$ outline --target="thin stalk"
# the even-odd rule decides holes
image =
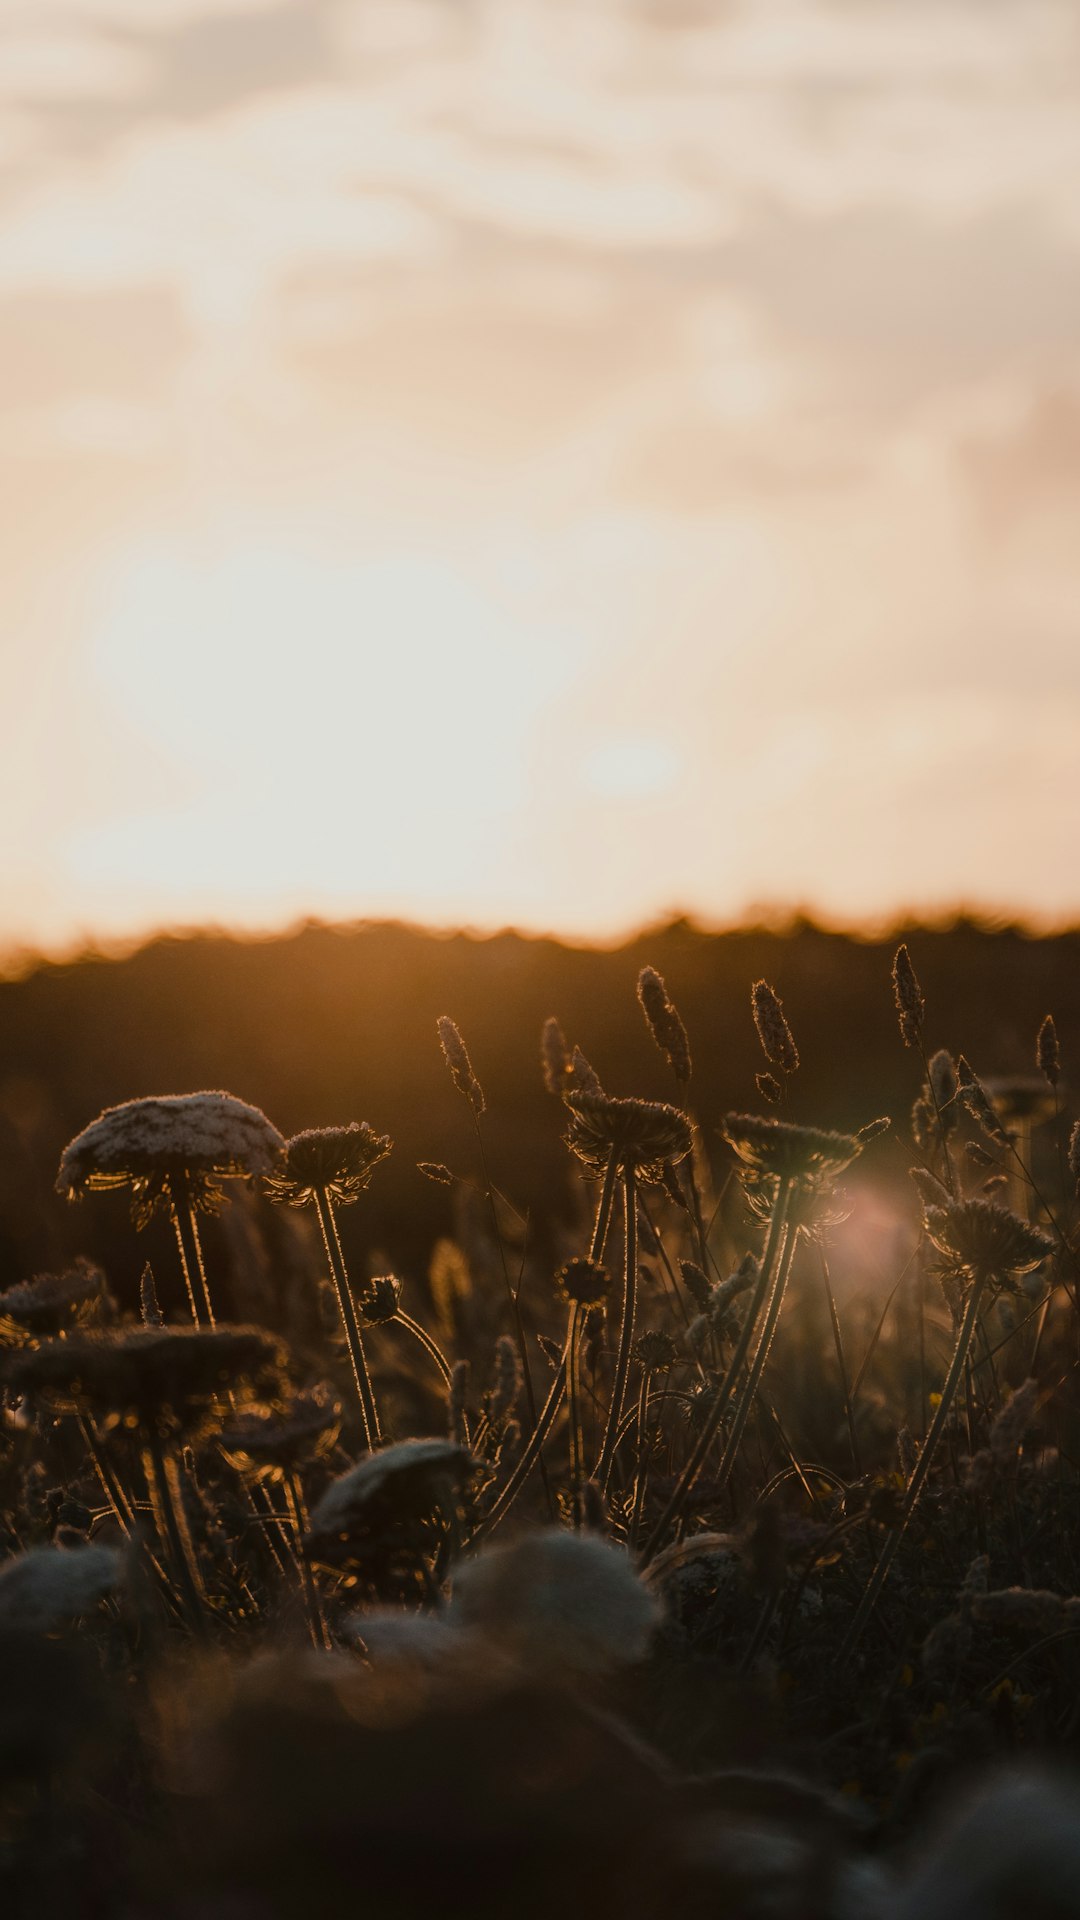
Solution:
[[[973,1282],[940,1400],[907,1487],[900,1520],[886,1538],[838,1656],[841,1661],[852,1651],[877,1602],[921,1494],[964,1374],[965,1366],[978,1324],[978,1316],[992,1276],[980,1272]]]
[[[638,1279],[637,1268],[637,1197],[635,1173],[631,1164],[623,1168],[624,1228],[624,1284],[620,1334],[614,1379],[601,1451],[595,1474],[603,1493],[607,1493],[614,1457],[616,1439],[623,1413],[634,1333]]]
[[[181,1213],[186,1210],[186,1180],[182,1174],[169,1173],[169,1209],[176,1237],[181,1265],[191,1313],[195,1326],[203,1324],[193,1280],[194,1259],[190,1259],[181,1221]]]
[[[300,1571],[310,1631],[313,1643],[317,1650],[331,1651],[332,1643],[323,1612],[321,1600],[311,1567],[303,1551],[302,1540],[308,1529],[308,1519],[302,1489],[295,1469],[287,1468],[284,1473],[283,1488],[296,1545],[296,1558]]]
[[[168,1546],[186,1613],[193,1632],[201,1639],[207,1638],[207,1624],[199,1575],[193,1546],[180,1500],[176,1464],[172,1456],[165,1453],[160,1436],[150,1429],[143,1451],[143,1462],[159,1532]]]
[[[647,1438],[648,1410],[652,1373],[649,1369],[643,1369],[639,1390],[636,1414],[636,1451],[635,1480],[632,1515],[627,1546],[631,1552],[635,1552],[643,1511],[648,1475]]]
[[[738,1400],[716,1478],[716,1494],[722,1493],[730,1477],[776,1331],[798,1240],[798,1227],[793,1223],[787,1231],[783,1250],[776,1267],[776,1276],[767,1307],[756,1351]]]
[[[512,1473],[478,1531],[478,1535],[486,1534],[500,1524],[539,1459],[543,1444],[560,1408],[566,1390],[571,1314],[568,1318],[568,1340],[547,1397],[532,1433]],[[589,1257],[595,1261],[602,1258],[610,1225],[616,1169],[614,1152],[609,1158],[590,1242]]]
[[[78,1415],[77,1419],[80,1432],[114,1516],[125,1535],[131,1537],[135,1524],[134,1512],[126,1492],[107,1457],[101,1438],[90,1416]]]
[[[487,1163],[485,1143],[479,1115],[473,1107],[473,1117],[477,1138],[482,1177],[507,1297],[510,1308],[523,1376],[530,1428],[535,1427],[537,1412],[526,1340],[519,1299],[511,1282],[503,1238],[499,1224],[494,1194]]]
[[[647,1562],[656,1553],[668,1528],[680,1515],[699,1477],[727,1409],[732,1393],[746,1361],[756,1324],[772,1285],[775,1270],[785,1236],[792,1185],[787,1181],[780,1181],[774,1201],[766,1245],[758,1280],[740,1332],[740,1336],[724,1379],[717,1391],[700,1433],[666,1506],[646,1544],[644,1556]]]
[[[323,1239],[329,1270],[336,1294],[351,1361],[361,1412],[367,1448],[372,1451],[382,1439],[371,1381],[332,1206],[326,1190],[321,1188],[314,1192],[314,1203]]]
[[[387,1324],[398,1323],[413,1336],[424,1349],[435,1364],[440,1373],[447,1388],[451,1386],[451,1367],[435,1340],[427,1332],[422,1325],[405,1312],[399,1308]]]
[[[187,1180],[183,1177],[183,1196],[199,1284],[208,1324],[212,1329],[215,1325],[215,1318],[212,1307],[198,1224],[196,1211],[191,1199],[190,1187]]]
[[[575,1530],[579,1530],[581,1523],[579,1496],[585,1477],[584,1439],[581,1420],[580,1342],[582,1315],[580,1303],[573,1301],[570,1307],[566,1343],[566,1376],[569,1432],[570,1473]]]
[[[854,1471],[857,1477],[861,1476],[862,1470],[841,1329],[823,1240],[819,1240],[818,1245],[822,1274],[829,1311],[843,1397]]]

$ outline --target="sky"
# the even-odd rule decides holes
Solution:
[[[1048,923],[1080,918],[1080,199],[1080,13],[1070,0],[3,0],[0,41],[0,950],[132,938],[165,924],[273,928],[309,914],[528,928],[603,938],[677,911],[714,923],[799,907],[846,925],[961,907]]]

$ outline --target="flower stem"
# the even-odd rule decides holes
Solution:
[[[194,1209],[187,1178],[183,1172],[170,1172],[168,1177],[171,1212],[190,1306],[195,1324],[214,1327],[215,1323]],[[190,1240],[190,1249],[185,1239],[185,1226]]]
[[[580,1352],[582,1315],[580,1304],[576,1301],[571,1303],[568,1319],[565,1355],[569,1434],[571,1493],[575,1531],[580,1527],[581,1519],[578,1497],[585,1477],[584,1444],[581,1420]]]
[[[295,1540],[297,1561],[300,1571],[312,1641],[317,1650],[331,1651],[332,1643],[323,1612],[321,1600],[311,1567],[303,1550],[302,1540],[309,1527],[302,1488],[295,1468],[287,1468],[284,1473],[284,1491]]]
[[[635,1480],[632,1516],[628,1539],[628,1546],[631,1553],[635,1550],[640,1529],[648,1475],[647,1441],[648,1431],[648,1411],[652,1374],[648,1368],[642,1370],[636,1413],[636,1457]]]
[[[798,1240],[798,1228],[794,1225],[789,1225],[754,1358],[739,1398],[716,1477],[715,1491],[718,1495],[726,1486],[731,1474],[745,1427],[756,1396],[778,1322]]]
[[[875,1607],[921,1494],[964,1374],[964,1368],[976,1331],[979,1313],[991,1278],[986,1272],[977,1274],[970,1290],[949,1369],[933,1419],[909,1480],[899,1521],[886,1538],[837,1658],[839,1663],[851,1653]]]
[[[637,1281],[637,1204],[635,1172],[628,1164],[623,1170],[624,1226],[624,1284],[620,1335],[611,1397],[600,1456],[594,1476],[603,1492],[607,1493],[614,1458],[616,1438],[623,1413],[636,1315]]]
[[[727,1409],[732,1394],[746,1361],[756,1324],[770,1290],[785,1236],[792,1184],[781,1180],[774,1200],[766,1245],[758,1278],[729,1367],[706,1417],[702,1429],[665,1508],[644,1548],[646,1562],[655,1555],[668,1529],[680,1515],[699,1477]]]
[[[381,1441],[381,1433],[373,1390],[331,1202],[325,1188],[315,1189],[314,1203],[323,1239],[330,1274],[336,1293],[358,1395],[367,1448],[372,1451]]]
[[[159,1533],[168,1546],[184,1607],[192,1630],[201,1639],[207,1638],[207,1625],[200,1580],[192,1541],[182,1509],[176,1464],[172,1455],[166,1455],[160,1436],[151,1429],[148,1433],[143,1452],[144,1467]]]

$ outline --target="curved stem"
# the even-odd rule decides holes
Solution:
[[[413,1336],[428,1354],[438,1369],[448,1390],[451,1385],[451,1367],[435,1340],[427,1332],[422,1325],[399,1307],[387,1324],[399,1324]]]
[[[500,1523],[537,1462],[543,1444],[558,1412],[565,1394],[568,1352],[566,1348],[536,1425],[516,1466],[478,1531],[478,1536],[491,1531]]]
[[[855,1615],[837,1657],[838,1663],[852,1651],[877,1602],[921,1494],[963,1376],[965,1364],[976,1331],[979,1313],[991,1276],[983,1272],[977,1275],[971,1288],[948,1372],[933,1419],[908,1484],[900,1520],[884,1542],[869,1581],[863,1592]]]
[[[323,1239],[330,1275],[334,1286],[350,1356],[368,1450],[373,1450],[382,1439],[371,1381],[332,1206],[326,1190],[320,1187],[314,1191],[314,1203]]]
[[[623,1170],[624,1226],[624,1280],[621,1325],[614,1380],[601,1452],[594,1476],[606,1495],[613,1463],[616,1439],[622,1416],[629,1370],[636,1315],[637,1281],[637,1202],[635,1172],[628,1164]]]
[[[756,1324],[770,1290],[786,1231],[792,1185],[791,1181],[780,1181],[771,1213],[768,1236],[760,1272],[729,1367],[706,1417],[703,1427],[664,1510],[646,1544],[645,1560],[652,1558],[671,1524],[680,1516],[701,1472],[727,1409],[732,1393],[746,1361]]]
[[[748,1375],[739,1398],[716,1477],[716,1493],[722,1492],[730,1476],[776,1330],[798,1239],[798,1227],[792,1224],[788,1229],[774,1284],[767,1308],[757,1349]]]

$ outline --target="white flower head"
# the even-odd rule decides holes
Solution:
[[[451,1618],[462,1627],[479,1629],[530,1669],[545,1672],[600,1673],[642,1659],[663,1609],[641,1581],[623,1550],[595,1536],[543,1530],[525,1536],[511,1545],[490,1548],[457,1572]]]
[[[124,1555],[112,1548],[90,1545],[71,1549],[52,1545],[33,1547],[0,1566],[0,1625],[48,1632],[91,1611],[101,1599],[116,1591],[123,1584],[126,1570]]]
[[[285,1150],[283,1138],[260,1110],[219,1090],[180,1095],[145,1097],[106,1109],[65,1147],[55,1185],[64,1198],[77,1199],[87,1191],[131,1185],[136,1216],[141,1225],[163,1199],[170,1179],[184,1178],[194,1203],[211,1211],[220,1199],[217,1183],[225,1178],[266,1174]]]

